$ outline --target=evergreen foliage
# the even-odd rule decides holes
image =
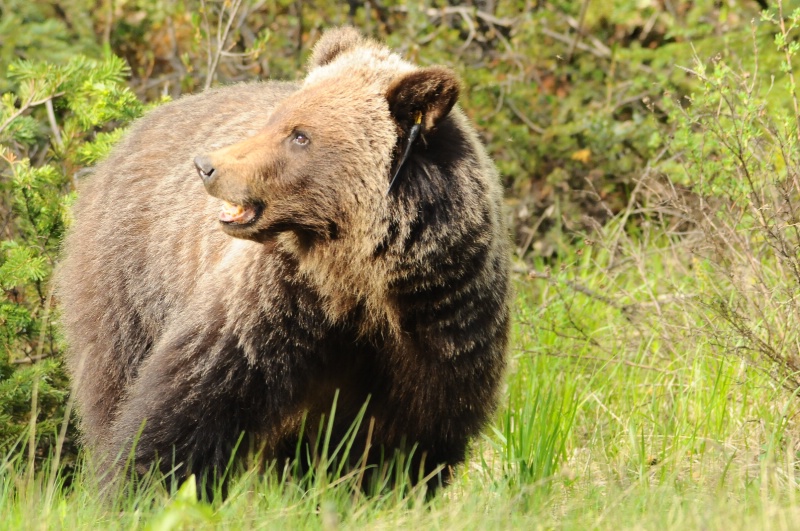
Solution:
[[[62,235],[68,220],[67,212],[82,168],[103,158],[125,125],[142,113],[143,105],[125,83],[129,69],[122,60],[112,55],[97,59],[74,55],[63,63],[17,59],[7,67],[9,88],[0,101],[0,157],[4,164],[0,172],[0,201],[4,231],[0,251],[0,286],[6,295],[0,300],[0,451],[5,451],[28,433],[32,407],[37,413],[36,431],[43,446],[50,444],[63,418],[68,386],[59,354],[62,348],[54,321],[55,302],[48,283],[56,260]]]

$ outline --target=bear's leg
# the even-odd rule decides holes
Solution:
[[[236,337],[209,323],[189,330],[158,345],[139,371],[139,375],[122,404],[104,455],[103,471],[111,476],[119,472],[133,448],[134,465],[136,473],[145,473],[155,462],[164,473],[173,471],[180,478],[193,473],[222,475],[243,432],[257,431],[272,419],[279,419],[288,397],[285,389],[272,389],[265,380],[263,370],[253,366],[239,345]]]
[[[69,339],[73,342],[73,351],[68,358],[68,365],[72,380],[72,391],[76,399],[84,445],[95,451],[109,438],[109,432],[117,413],[117,408],[130,384],[135,378],[141,361],[148,356],[151,346],[151,340],[145,333],[134,312],[119,312],[110,307],[98,318],[99,309],[94,309],[94,313],[84,316],[87,312],[79,307],[75,312],[82,320],[70,315]]]
[[[425,477],[429,490],[448,483],[452,467],[464,461],[469,439],[477,435],[492,413],[497,400],[498,389],[505,366],[504,353],[507,335],[507,314],[500,312],[497,320],[491,317],[491,305],[485,304],[490,310],[479,316],[484,318],[451,325],[453,331],[450,337],[464,339],[450,343],[457,346],[445,356],[430,343],[409,341],[381,360],[385,365],[384,399],[379,406],[382,416],[380,430],[377,435],[405,452],[414,449],[408,461],[412,483]],[[480,333],[489,340],[474,339]],[[481,322],[485,327],[481,330],[474,325]]]

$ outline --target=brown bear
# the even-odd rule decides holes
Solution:
[[[299,84],[268,82],[223,87],[163,105],[138,122],[80,189],[57,278],[68,357],[84,440],[106,472],[116,473],[132,448],[136,471],[145,471],[154,464],[180,475],[223,470],[243,434],[257,441],[267,459],[290,460],[337,404],[331,431],[335,446],[363,410],[350,454],[372,463],[391,455],[404,455],[412,482],[424,477],[437,485],[448,481],[451,466],[464,460],[468,440],[479,432],[494,408],[505,362],[509,314],[509,244],[501,213],[502,194],[497,171],[456,102],[460,88],[454,72],[444,67],[418,68],[349,27],[327,31],[313,50],[307,77]]]

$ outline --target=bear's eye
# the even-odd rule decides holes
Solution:
[[[302,132],[294,132],[292,136],[292,142],[297,145],[301,146],[305,146],[309,144],[310,140],[306,134]]]

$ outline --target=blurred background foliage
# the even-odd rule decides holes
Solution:
[[[348,23],[384,42],[418,65],[445,64],[455,69],[464,81],[460,104],[473,120],[500,169],[507,192],[508,214],[520,267],[534,260],[554,263],[565,250],[584,242],[595,228],[627,208],[627,230],[637,230],[637,206],[655,200],[651,190],[660,186],[681,187],[691,194],[680,152],[695,145],[693,122],[684,116],[699,82],[690,69],[724,63],[738,72],[752,72],[758,48],[758,68],[766,72],[785,66],[785,57],[774,45],[775,26],[759,22],[764,2],[749,0],[616,0],[610,1],[534,0],[406,1],[382,0],[227,0],[223,1],[111,0],[0,0],[0,221],[2,228],[0,267],[0,450],[21,443],[30,435],[31,410],[36,412],[39,452],[51,444],[68,412],[66,381],[59,355],[63,348],[54,320],[58,309],[48,285],[71,200],[92,164],[102,158],[127,125],[150,106],[215,85],[270,78],[300,79],[309,51],[325,28]],[[777,109],[785,108],[786,101],[771,101],[768,85],[761,87],[766,101]],[[74,440],[71,429],[66,436],[67,449]]]

